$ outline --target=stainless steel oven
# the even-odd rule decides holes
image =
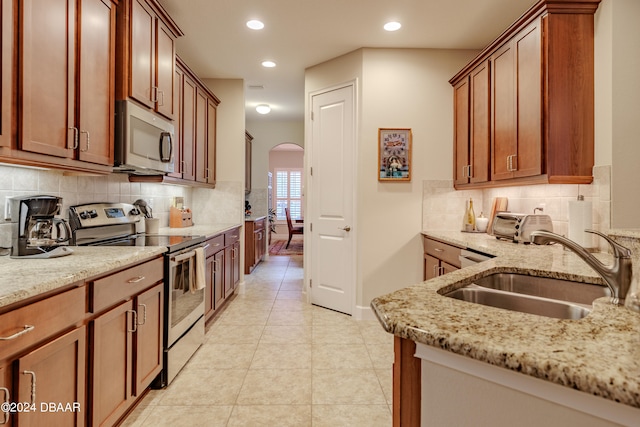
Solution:
[[[141,220],[141,214],[134,205],[123,203],[93,203],[84,205],[72,206],[69,215],[72,232],[72,244],[79,245],[108,246],[165,246],[167,250],[164,255],[165,299],[164,358],[164,369],[154,383],[155,387],[164,387],[170,383],[204,341],[204,312],[205,300],[204,289],[196,290],[195,282],[198,270],[206,267],[197,261],[196,250],[204,246],[204,236],[180,235],[148,235],[136,233],[136,224]],[[199,272],[204,276],[204,269]]]

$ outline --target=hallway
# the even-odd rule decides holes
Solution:
[[[206,341],[171,385],[164,390],[152,390],[122,425],[128,426],[296,426],[350,426],[391,426],[393,336],[384,332],[378,321],[357,321],[349,316],[304,303],[302,256],[271,256],[261,263],[252,274],[245,276],[245,293],[237,295],[207,329]]]

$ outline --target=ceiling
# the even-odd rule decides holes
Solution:
[[[177,53],[200,78],[243,79],[245,86],[245,106],[247,122],[267,120],[272,121],[302,120],[304,112],[304,69],[363,47],[383,48],[482,49],[528,9],[536,0],[253,0],[159,0],[185,34],[177,42]],[[259,19],[265,23],[265,29],[258,31],[248,29],[245,24],[249,19]],[[383,24],[392,20],[402,22],[402,28],[394,33],[382,30]],[[272,113],[265,115],[256,114],[255,105],[267,103],[272,107]],[[260,63],[269,59],[277,63],[276,68],[264,68]]]

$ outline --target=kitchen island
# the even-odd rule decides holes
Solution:
[[[370,304],[385,330],[395,335],[396,358],[394,368],[394,424],[420,425],[420,390],[430,385],[420,382],[420,359],[415,357],[416,342],[419,350],[438,350],[436,357],[459,357],[503,371],[507,370],[522,378],[542,380],[559,386],[569,392],[612,405],[611,410],[623,418],[615,422],[624,423],[627,418],[640,423],[640,315],[609,304],[609,298],[601,298],[595,301],[592,312],[581,320],[563,320],[505,310],[457,300],[439,295],[438,290],[453,290],[491,273],[512,273],[561,278],[588,283],[604,284],[603,280],[577,256],[558,245],[545,247],[504,242],[487,235],[455,232],[424,232],[427,236],[496,256],[492,259],[374,299]],[[597,254],[605,263],[612,258],[606,254]],[[430,414],[422,414],[422,425],[427,425],[424,420]],[[590,400],[586,406],[595,407]]]

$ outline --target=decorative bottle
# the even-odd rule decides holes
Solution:
[[[472,198],[470,198],[468,204],[463,221],[463,231],[470,232],[475,231],[476,227],[475,212],[474,214],[473,203]]]

